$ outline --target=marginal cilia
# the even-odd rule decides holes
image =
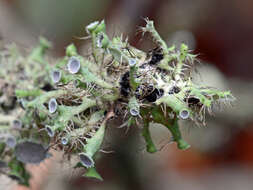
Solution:
[[[146,26],[139,28],[143,34],[148,33],[152,38],[155,47],[147,53],[131,46],[122,36],[110,39],[106,33],[106,26],[104,21],[91,23],[85,28],[91,43],[91,55],[87,57],[78,54],[76,47],[72,44],[67,47],[65,57],[57,60],[53,64],[45,55],[51,45],[46,39],[41,38],[38,47],[34,48],[28,56],[23,57],[14,44],[1,49],[0,54],[0,150],[0,171],[12,178],[17,180],[20,184],[29,185],[30,174],[25,170],[25,164],[36,164],[50,157],[49,149],[62,150],[66,156],[77,156],[79,160],[75,167],[82,167],[86,168],[85,176],[102,179],[95,169],[95,155],[101,148],[105,132],[108,127],[108,120],[119,120],[123,122],[118,127],[140,127],[146,143],[147,152],[153,153],[158,150],[152,140],[149,128],[157,126],[149,124],[154,123],[162,124],[169,130],[173,140],[177,145],[179,149],[186,149],[191,147],[182,137],[178,124],[179,119],[191,121],[197,125],[205,125],[205,112],[212,113],[213,106],[231,102],[234,98],[229,91],[220,91],[214,88],[202,86],[193,83],[192,78],[193,69],[196,62],[196,55],[192,54],[187,45],[183,44],[178,49],[174,46],[168,47],[155,29],[153,21],[146,19]]]

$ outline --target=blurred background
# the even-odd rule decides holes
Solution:
[[[42,35],[54,43],[51,55],[53,57],[63,56],[67,44],[73,42],[84,56],[87,52],[87,41],[79,39],[85,36],[85,26],[93,21],[105,19],[109,36],[124,34],[124,38],[128,36],[130,44],[147,51],[153,47],[152,43],[147,43],[147,38],[141,39],[141,35],[136,32],[139,26],[145,25],[143,18],[148,17],[153,20],[158,31],[169,45],[185,43],[197,54],[202,64],[197,65],[202,77],[196,76],[195,81],[225,90],[230,90],[237,99],[232,107],[226,107],[221,111],[207,118],[207,126],[200,127],[187,123],[180,123],[184,136],[192,146],[189,150],[184,151],[178,150],[174,144],[169,144],[169,134],[166,129],[159,126],[152,127],[152,135],[160,151],[154,154],[145,153],[145,145],[139,134],[139,129],[131,128],[126,134],[124,129],[119,129],[115,126],[110,128],[107,139],[104,146],[108,153],[102,153],[97,166],[98,170],[104,178],[103,182],[80,177],[81,171],[71,170],[71,161],[62,161],[62,154],[53,152],[54,156],[38,166],[28,166],[33,174],[30,190],[79,190],[83,189],[100,190],[112,189],[133,190],[151,190],[155,189],[164,190],[170,189],[205,190],[227,189],[232,190],[253,190],[253,67],[252,62],[253,56],[253,0],[232,0],[228,1],[214,0],[86,0],[28,0],[24,1],[12,0],[0,0],[0,39],[5,43],[15,43],[21,48],[27,51],[36,45],[38,37]],[[0,189],[7,190],[28,189],[19,186],[8,179],[0,177]]]

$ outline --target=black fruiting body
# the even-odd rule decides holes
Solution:
[[[160,48],[158,47],[154,49],[151,51],[151,58],[149,62],[150,65],[154,65],[160,62],[163,58],[164,57],[162,52]]]
[[[193,97],[189,97],[187,100],[187,103],[190,104],[194,104],[194,105],[199,103],[201,101],[197,98]]]
[[[154,102],[164,94],[164,90],[163,89],[159,89],[155,88],[149,95],[145,96],[145,99],[149,102]]]
[[[181,89],[179,87],[175,86],[173,86],[169,91],[168,93],[171,94],[175,94],[179,93]]]
[[[129,75],[129,71],[128,71],[124,73],[121,79],[120,84],[120,92],[122,96],[126,97],[128,96],[130,92],[130,88]]]

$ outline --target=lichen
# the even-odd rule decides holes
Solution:
[[[146,26],[139,28],[144,33],[150,34],[156,47],[147,53],[131,46],[128,42],[120,37],[114,37],[110,40],[106,32],[106,26],[104,21],[94,22],[87,26],[86,30],[92,41],[92,55],[86,58],[78,53],[76,47],[72,44],[66,48],[66,55],[54,64],[49,64],[45,54],[51,43],[41,37],[39,46],[32,51],[27,57],[22,56],[15,46],[10,46],[1,51],[1,61],[0,82],[1,88],[0,134],[1,138],[0,151],[0,160],[9,163],[7,174],[15,177],[23,184],[28,184],[29,174],[25,171],[24,164],[29,162],[38,163],[47,158],[43,147],[51,147],[62,151],[70,156],[79,156],[80,160],[76,167],[86,167],[88,172],[85,176],[101,178],[95,168],[95,154],[100,150],[109,120],[123,118],[121,126],[141,127],[143,136],[146,142],[147,151],[153,153],[158,150],[152,140],[149,128],[151,123],[158,123],[164,125],[171,133],[173,141],[177,144],[178,148],[183,150],[191,147],[182,137],[178,123],[179,119],[204,125],[206,110],[211,112],[214,104],[231,101],[234,99],[230,91],[220,91],[216,89],[195,84],[192,80],[192,72],[196,62],[196,55],[192,54],[186,44],[182,44],[180,49],[176,49],[174,46],[168,47],[155,29],[153,21],[146,19]],[[41,147],[40,157],[25,157],[25,153],[31,151],[23,149],[37,146]],[[6,140],[11,137],[15,138],[15,145],[9,147]]]

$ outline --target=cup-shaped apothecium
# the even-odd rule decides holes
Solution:
[[[16,119],[14,120],[13,120],[12,124],[13,128],[17,129],[21,129],[22,125],[22,121],[17,119]]]
[[[47,130],[48,136],[53,137],[55,134],[54,129],[53,131],[52,127],[47,125],[45,128],[46,132]]]
[[[128,62],[130,64],[128,65],[132,67],[135,66],[137,62],[136,59],[132,58],[130,58]]]
[[[72,74],[76,74],[80,69],[81,66],[80,61],[77,57],[72,56],[69,60],[68,63],[67,68],[68,66],[68,71]]]
[[[89,168],[94,166],[94,162],[92,158],[88,155],[84,153],[80,153],[79,155],[81,163],[86,167]]]
[[[69,140],[68,139],[67,137],[62,137],[61,140],[61,144],[63,145],[67,145]]]
[[[55,113],[57,109],[58,104],[57,103],[56,99],[55,98],[51,98],[48,104],[49,112],[51,113]]]
[[[15,147],[17,142],[16,143],[16,138],[13,136],[8,136],[6,140],[6,145],[11,148],[14,148]]]
[[[139,114],[139,110],[134,108],[131,108],[133,109],[129,109],[131,110],[129,111],[132,116],[138,116]]]
[[[187,110],[181,110],[179,113],[180,118],[183,119],[188,119],[190,115],[189,111]]]
[[[61,71],[55,70],[51,73],[51,76],[53,83],[57,83],[60,82],[61,78]]]

